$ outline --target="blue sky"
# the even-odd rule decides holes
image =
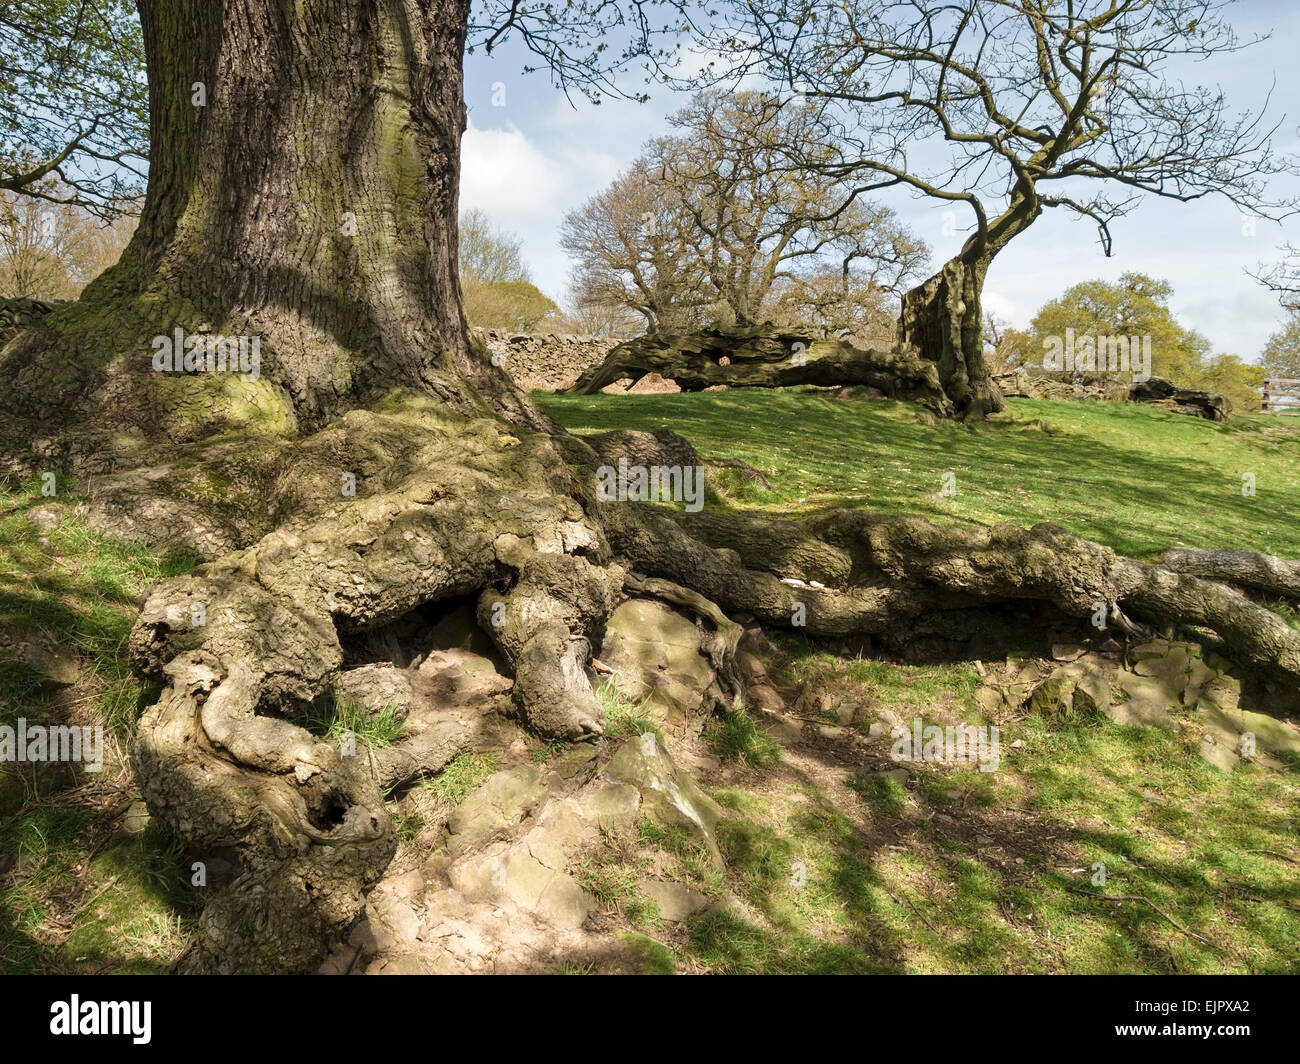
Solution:
[[[1112,257],[1102,255],[1094,224],[1060,211],[1048,211],[995,260],[985,290],[985,306],[1016,325],[1026,325],[1040,305],[1079,281],[1137,271],[1169,280],[1174,289],[1172,305],[1179,320],[1209,337],[1217,351],[1235,353],[1253,362],[1284,316],[1275,297],[1244,272],[1277,259],[1277,246],[1287,240],[1300,245],[1300,216],[1281,224],[1258,221],[1253,236],[1245,232],[1238,208],[1218,196],[1183,205],[1149,196],[1129,216],[1114,223]],[[480,207],[499,225],[522,238],[525,258],[539,287],[558,302],[565,299],[571,262],[557,244],[563,214],[600,190],[636,157],[646,139],[668,131],[665,116],[685,103],[685,95],[663,90],[645,105],[611,98],[595,107],[576,95],[570,104],[543,71],[521,74],[527,56],[510,43],[490,57],[477,54],[466,59],[466,88],[471,123],[464,142],[462,208]],[[1300,5],[1291,0],[1244,0],[1234,8],[1232,20],[1242,37],[1269,32],[1271,39],[1246,50],[1187,68],[1186,80],[1221,85],[1232,108],[1259,108],[1272,87],[1271,117],[1284,120],[1273,142],[1280,151],[1300,152],[1300,81],[1295,54],[1300,45]],[[884,199],[932,246],[936,265],[960,247],[961,233],[944,236],[946,207],[900,193]],[[1274,190],[1300,196],[1300,182],[1276,185]]]

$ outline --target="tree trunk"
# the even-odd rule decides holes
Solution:
[[[3,359],[11,414],[45,423],[92,424],[175,441],[205,435],[215,426],[258,429],[269,423],[307,432],[396,388],[414,388],[465,414],[484,411],[483,400],[512,419],[541,428],[553,427],[488,360],[470,351],[457,282],[459,143],[466,121],[461,66],[469,0],[438,0],[420,5],[344,0],[286,7],[247,0],[140,0],[150,86],[151,128],[150,186],[138,231],[119,264],[92,284],[78,304],[51,316]],[[177,327],[187,335],[257,338],[259,378],[230,387],[231,373],[155,371],[155,337],[174,337]]]
[[[980,295],[990,260],[962,255],[949,261],[935,276],[903,295],[899,334],[903,345],[916,351],[922,358],[936,363],[944,391],[960,417],[979,418],[1004,408],[1002,396],[990,375],[984,359]]]

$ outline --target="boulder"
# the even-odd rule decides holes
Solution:
[[[365,710],[368,716],[374,717],[386,709],[392,710],[401,720],[407,717],[412,695],[411,683],[405,671],[386,663],[377,663],[346,670],[340,674],[336,687],[340,695]]]
[[[715,838],[716,823],[725,815],[722,808],[700,788],[693,778],[677,768],[668,752],[651,732],[624,742],[604,770],[604,777],[636,787],[641,796],[643,809],[665,824],[681,826],[705,845],[720,865],[722,860]]]
[[[623,696],[636,703],[648,698],[659,719],[674,728],[688,722],[700,730],[720,696],[715,669],[701,648],[704,634],[694,621],[664,603],[647,599],[633,599],[621,604],[608,620],[600,658],[615,671],[610,681]]]

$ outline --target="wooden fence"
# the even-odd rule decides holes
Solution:
[[[1300,379],[1269,378],[1265,380],[1262,398],[1262,411],[1267,412],[1300,414]]]

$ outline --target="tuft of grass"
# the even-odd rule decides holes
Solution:
[[[612,684],[606,681],[597,685],[595,692],[606,717],[604,736],[610,739],[620,739],[652,732],[662,745],[664,741],[663,733],[650,708],[649,697],[636,704],[627,698]]]
[[[465,752],[458,755],[435,776],[423,782],[421,786],[431,789],[453,805],[460,803],[471,790],[495,771],[498,763],[496,755]]]
[[[350,733],[360,741],[374,747],[386,747],[392,745],[400,736],[406,726],[395,706],[386,706],[374,714],[352,700],[332,691],[303,718],[304,726],[313,733],[329,741],[339,742]]]
[[[723,760],[730,760],[754,767],[770,767],[780,762],[781,748],[765,729],[742,710],[731,710],[723,714],[720,719],[705,731],[705,737],[713,746]]]

